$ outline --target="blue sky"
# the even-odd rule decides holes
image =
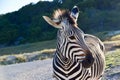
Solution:
[[[33,3],[37,3],[39,1],[53,1],[51,0],[0,0],[0,14],[4,14],[10,12],[16,11],[21,8],[21,7],[26,5],[32,2]]]

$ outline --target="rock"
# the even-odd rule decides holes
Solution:
[[[10,55],[6,57],[5,62],[7,64],[11,64],[15,63],[17,58],[14,56]]]
[[[38,60],[39,56],[38,58],[38,54],[33,54],[29,53],[28,55],[28,53],[23,55],[25,56],[27,62],[34,61],[34,60]]]
[[[53,55],[55,54],[49,53],[43,53],[38,56],[40,56],[40,60],[46,59],[49,58],[53,58]]]

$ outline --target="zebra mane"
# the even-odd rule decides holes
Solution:
[[[67,18],[70,24],[75,24],[75,20],[70,16],[70,11],[69,10],[65,10],[57,9],[59,10],[55,10],[53,16],[54,19],[58,19],[60,21],[65,18]]]

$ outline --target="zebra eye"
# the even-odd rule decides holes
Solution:
[[[72,40],[76,39],[75,36],[70,36],[69,38]]]

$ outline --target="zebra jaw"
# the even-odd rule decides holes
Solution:
[[[59,20],[53,20],[46,16],[42,16],[46,22],[50,24],[52,26],[56,28],[60,28],[60,25],[59,25],[55,23]]]

